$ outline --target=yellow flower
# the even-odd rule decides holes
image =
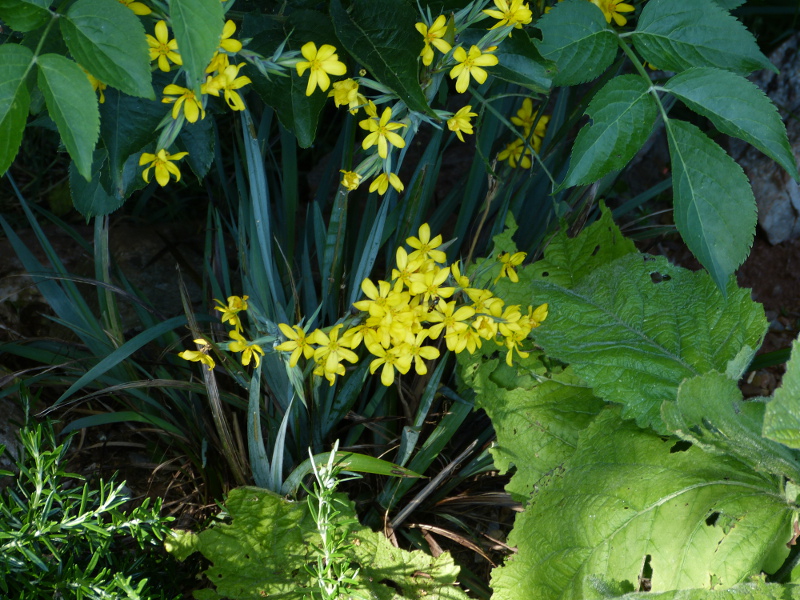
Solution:
[[[424,330],[415,335],[409,331],[406,338],[407,354],[413,361],[417,375],[425,375],[427,372],[427,367],[423,359],[428,360],[436,359],[440,356],[440,352],[437,348],[430,346],[423,346],[424,341],[428,336],[428,332]]]
[[[362,147],[365,151],[372,146],[377,144],[378,148],[378,153],[381,158],[386,159],[388,155],[388,144],[401,148],[405,146],[405,140],[393,131],[408,126],[398,122],[390,122],[392,115],[392,107],[386,107],[380,118],[372,117],[360,121],[359,126],[364,129],[370,132],[365,138],[362,143]]]
[[[417,237],[410,237],[406,239],[406,243],[410,246],[415,249],[409,256],[409,260],[413,261],[418,258],[427,259],[429,258],[438,263],[444,264],[447,261],[445,252],[436,249],[442,244],[443,240],[442,235],[438,235],[431,240],[430,233],[430,229],[429,224],[425,223],[420,226]]]
[[[182,65],[182,59],[180,55],[177,51],[178,47],[175,39],[170,40],[166,23],[163,19],[155,24],[155,37],[146,34],[147,41],[150,48],[149,52],[151,62],[157,59],[159,69],[164,72],[169,72],[170,68],[169,61],[177,65]]]
[[[193,340],[195,344],[201,345],[201,350],[185,350],[177,355],[187,361],[199,362],[207,366],[209,370],[213,369],[215,366],[215,361],[206,353],[210,347],[206,341],[202,338]]]
[[[234,341],[229,343],[229,349],[233,352],[242,352],[241,362],[245,366],[249,365],[251,359],[254,359],[257,368],[260,364],[260,355],[264,355],[264,351],[259,345],[250,343],[238,332],[234,330],[230,332],[230,336]]]
[[[182,107],[186,119],[191,123],[195,123],[199,117],[204,119],[205,115],[205,111],[201,103],[196,97],[192,90],[174,84],[170,84],[165,87],[163,92],[166,96],[162,99],[162,103],[174,103],[172,114],[172,119],[177,119]]]
[[[602,10],[607,23],[610,23],[613,17],[614,22],[619,26],[623,26],[627,23],[627,19],[619,13],[626,12],[631,12],[635,10],[635,7],[620,0],[590,0],[592,3]]]
[[[147,15],[152,12],[150,8],[144,4],[140,2],[133,0],[117,0],[122,4],[126,6],[134,12],[134,14],[141,16]]]
[[[437,339],[444,329],[447,348],[452,351],[458,346],[462,340],[465,332],[470,328],[466,321],[476,314],[471,307],[463,306],[457,309],[454,301],[449,302],[439,302],[435,311],[431,312],[429,316],[429,321],[436,323],[428,329],[431,339]]]
[[[402,374],[407,373],[411,366],[412,358],[407,351],[406,344],[385,349],[379,345],[374,345],[369,348],[370,352],[378,357],[370,362],[370,373],[374,373],[383,364],[381,372],[381,383],[387,387],[393,384],[395,376],[394,371],[396,370]]]
[[[328,74],[339,76],[346,74],[346,65],[338,60],[335,47],[328,44],[323,44],[318,51],[314,42],[309,42],[301,47],[301,53],[306,60],[298,62],[296,66],[298,75],[302,77],[306,69],[310,71],[309,79],[306,90],[306,95],[310,97],[318,85],[322,91],[326,91],[330,85]]]
[[[531,150],[525,146],[523,141],[518,138],[507,145],[497,156],[499,161],[507,160],[512,168],[516,168],[518,164],[526,169],[530,168],[532,164],[531,157]]]
[[[423,301],[429,301],[438,302],[442,299],[451,297],[456,289],[452,287],[442,287],[450,273],[449,267],[431,270],[424,273],[416,273],[410,276],[411,285],[409,287],[409,292],[414,295],[419,295],[423,296]]]
[[[531,23],[532,19],[532,13],[527,4],[520,0],[511,0],[510,4],[507,0],[493,0],[495,5],[500,10],[483,10],[482,12],[489,16],[500,20],[490,28],[490,30],[502,26],[509,25],[520,30],[523,25]]]
[[[343,173],[343,177],[341,183],[342,186],[351,191],[355,190],[359,185],[363,176],[357,173],[352,171],[340,170],[341,173]]]
[[[391,275],[392,280],[400,282],[406,287],[410,287],[411,275],[418,272],[424,261],[424,259],[419,258],[415,260],[410,260],[407,252],[403,247],[398,247],[396,253],[396,264],[397,268],[392,270]]]
[[[388,189],[390,184],[398,193],[404,191],[404,186],[398,176],[393,173],[382,173],[374,179],[369,188],[369,192],[378,191],[379,195],[384,195]]]
[[[222,312],[221,320],[223,323],[228,322],[238,331],[242,331],[242,326],[237,313],[247,310],[248,306],[246,301],[250,297],[246,295],[242,297],[236,296],[231,296],[227,298],[227,305],[215,298],[215,302],[219,305],[213,308],[214,310]]]
[[[459,140],[463,142],[464,140],[462,133],[473,134],[473,128],[470,119],[478,114],[471,111],[472,107],[471,105],[466,105],[455,113],[451,118],[447,120],[447,125],[449,130],[455,132]]]
[[[235,91],[252,82],[247,76],[238,76],[239,70],[244,66],[244,62],[236,65],[229,65],[215,77],[208,77],[201,91],[219,97],[220,90],[224,93],[225,101],[232,110],[237,111],[244,110],[245,106],[239,94]]]
[[[495,55],[491,54],[489,50],[482,52],[478,46],[472,45],[468,53],[460,46],[454,50],[453,57],[459,64],[453,67],[450,72],[450,77],[456,80],[456,91],[463,94],[467,89],[470,81],[470,77],[474,78],[479,84],[484,83],[487,77],[487,72],[481,67],[485,67],[497,65],[499,61]]]
[[[359,87],[357,82],[352,79],[347,79],[333,83],[333,89],[329,92],[328,96],[334,98],[334,103],[337,108],[343,105],[347,105],[351,114],[356,114],[358,107],[367,103],[366,98],[358,92]]]
[[[165,149],[161,149],[155,154],[143,153],[138,161],[140,166],[150,163],[142,174],[145,182],[149,182],[149,173],[150,169],[155,168],[155,172],[156,180],[160,186],[165,187],[170,179],[170,174],[175,175],[176,181],[180,181],[180,172],[177,166],[172,163],[183,158],[188,155],[188,152],[179,152],[175,154],[169,154]]]
[[[312,345],[304,329],[298,325],[290,327],[282,323],[277,325],[286,338],[287,336],[287,341],[276,346],[275,349],[279,351],[292,351],[289,362],[289,367],[295,367],[301,355],[308,359],[314,355],[315,349]]]
[[[238,52],[242,49],[242,43],[239,41],[234,39],[230,39],[236,30],[236,24],[231,20],[227,20],[224,26],[219,47],[226,52],[234,54]]]
[[[429,66],[432,62],[434,55],[432,45],[445,55],[452,48],[451,44],[443,39],[447,31],[447,20],[445,15],[440,15],[433,23],[430,27],[421,22],[416,23],[415,27],[424,39],[424,47],[420,54],[422,61],[425,66]]]
[[[314,372],[322,375],[333,385],[336,375],[344,375],[345,370],[340,361],[345,360],[353,363],[357,362],[358,357],[348,346],[350,342],[349,338],[339,339],[339,331],[344,325],[340,324],[333,327],[328,335],[321,330],[315,330],[309,337],[310,341],[320,346],[314,351],[314,359],[319,366]]]
[[[226,53],[217,51],[212,58],[209,64],[206,68],[204,72],[209,74],[211,73],[224,71],[230,64],[228,55]]]
[[[547,125],[549,123],[550,117],[546,115],[541,116],[537,122],[538,111],[533,111],[533,103],[531,99],[527,98],[523,100],[523,106],[517,111],[516,116],[511,116],[511,121],[516,125],[522,127],[526,137],[529,137],[533,149],[538,153],[541,147],[542,140],[546,133]],[[537,123],[532,135],[531,134],[534,122]]]
[[[497,258],[501,265],[501,270],[495,282],[504,277],[508,277],[512,282],[517,283],[519,279],[514,268],[522,263],[527,255],[525,252],[517,252],[512,255],[506,252],[502,252]]]

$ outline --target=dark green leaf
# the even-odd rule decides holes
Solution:
[[[639,75],[623,75],[613,79],[598,92],[587,107],[586,114],[592,118],[592,123],[583,127],[577,136],[573,149],[568,172],[562,185],[571,186],[591,183],[611,172],[621,170],[644,144],[652,131],[658,111],[656,102],[649,90],[649,85]]]
[[[537,47],[542,56],[556,63],[558,70],[553,83],[557,85],[574,85],[593,80],[603,73],[612,63],[618,50],[617,37],[616,33],[608,27],[602,12],[598,7],[584,0],[567,0],[556,5],[551,12],[543,16],[537,23],[537,27],[542,30],[542,40]]]
[[[418,56],[424,44],[414,26],[419,17],[413,5],[405,0],[354,0],[349,10],[345,10],[340,0],[331,0],[330,13],[337,36],[346,50],[369,71],[370,75],[396,92],[400,98],[410,109],[435,117],[426,100],[418,80]]]
[[[553,79],[557,72],[556,66],[552,61],[544,59],[531,41],[526,32],[515,30],[513,36],[504,40],[499,46],[495,53],[499,60],[499,64],[491,68],[492,75],[498,78],[524,87],[536,93],[547,93],[552,87]]]
[[[214,132],[211,118],[200,119],[195,123],[185,123],[179,135],[178,144],[181,149],[190,153],[185,160],[199,180],[203,179],[208,172],[214,157]]]
[[[0,18],[12,29],[21,32],[25,32],[33,30],[45,24],[53,16],[49,10],[50,0],[0,0]]]
[[[98,102],[87,76],[76,63],[62,56],[53,54],[46,54],[38,57],[38,85],[44,96],[49,113],[56,125],[66,148],[76,165],[78,171],[85,179],[90,180],[92,161],[92,154],[99,134],[99,117]]]
[[[748,255],[754,237],[757,218],[755,200],[747,178],[740,167],[721,147],[711,140],[695,126],[681,121],[670,120],[667,130],[673,175],[674,209],[674,221],[688,247],[709,272],[719,287],[724,290],[730,276]]]
[[[727,10],[731,10],[736,8],[740,6],[746,2],[746,0],[713,0],[719,5]]]
[[[103,184],[102,169],[108,157],[107,152],[103,149],[94,151],[94,158],[92,166],[91,181],[88,182],[80,176],[73,161],[70,165],[69,174],[70,188],[74,207],[88,220],[93,216],[106,215],[118,209],[125,199],[108,193]]]
[[[775,391],[774,397],[767,405],[763,428],[763,435],[792,448],[800,449],[800,341],[795,340],[792,349],[792,355],[788,363],[781,387]]]
[[[171,23],[178,46],[178,50],[191,87],[199,94],[199,86],[204,80],[204,70],[208,65],[219,46],[224,24],[223,20],[224,16],[223,5],[219,0],[169,0]]]
[[[663,85],[665,89],[679,98],[692,110],[710,119],[716,128],[723,133],[744,140],[775,160],[796,180],[800,179],[795,159],[787,136],[786,129],[776,108],[766,95],[754,84],[740,76],[728,71],[712,68],[691,68],[673,77]]]
[[[0,174],[5,173],[17,154],[25,127],[30,103],[30,96],[25,81],[26,75],[33,59],[33,53],[26,47],[11,43],[7,43],[0,46]]]
[[[779,72],[760,51],[752,34],[738,21],[712,0],[651,0],[645,4],[636,29],[631,36],[636,48],[644,59],[659,68],[679,72],[692,67],[716,67],[744,74],[766,68]]]
[[[78,0],[69,9],[64,17],[59,19],[61,30],[70,52],[75,60],[98,80],[130,95],[155,99],[155,94],[151,82],[150,62],[144,27],[138,17],[129,9],[118,2],[109,2],[105,0]]]

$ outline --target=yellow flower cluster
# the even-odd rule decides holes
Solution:
[[[533,111],[533,101],[529,98],[523,99],[523,105],[511,119],[512,123],[523,129],[525,139],[528,140],[534,152],[539,152],[550,118],[546,115],[538,116],[538,111]],[[498,155],[498,160],[503,161],[507,160],[511,168],[521,167],[527,169],[532,166],[532,156],[530,147],[526,146],[522,139],[516,138],[505,147]]]

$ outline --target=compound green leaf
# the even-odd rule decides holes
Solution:
[[[662,402],[674,400],[683,379],[714,370],[724,372],[730,360],[736,357],[743,346],[759,347],[767,326],[762,307],[750,299],[748,290],[738,288],[732,278],[724,296],[705,272],[693,272],[669,264],[665,258],[631,253],[598,268],[569,289],[544,279],[532,282],[530,292],[537,303],[547,302],[550,308],[547,320],[531,334],[547,355],[571,364],[577,375],[584,379],[603,400],[623,405],[623,417],[635,419],[642,426],[666,432],[660,413]]]
[[[88,181],[91,175],[92,155],[99,133],[99,114],[97,98],[86,75],[76,63],[62,56],[54,54],[46,54],[38,57],[38,85],[44,96],[48,111],[56,125],[66,148],[76,165],[78,172]]]
[[[661,69],[679,72],[692,67],[715,67],[743,74],[765,68],[779,72],[760,51],[752,34],[726,10],[712,0],[651,0],[644,5],[636,30],[631,36],[637,50],[644,59]]]
[[[551,88],[557,71],[556,66],[552,61],[543,58],[525,31],[515,31],[513,36],[505,39],[495,52],[500,64],[491,68],[491,72],[494,77],[525,87],[535,93],[547,93]]]
[[[199,86],[205,80],[204,71],[213,57],[214,52],[218,49],[224,24],[224,12],[222,3],[217,0],[169,0],[171,23],[182,61],[191,86],[199,96]]]
[[[373,77],[396,92],[402,101],[412,110],[435,117],[426,100],[418,80],[418,57],[424,43],[414,26],[419,17],[413,5],[403,0],[354,0],[347,11],[339,0],[330,0],[330,15],[337,35],[341,43],[354,58],[369,71]]]
[[[608,27],[602,12],[598,7],[583,0],[567,0],[554,6],[553,10],[538,21],[537,26],[542,32],[542,40],[537,46],[542,56],[556,63],[558,70],[553,83],[560,86],[574,85],[593,80],[603,73],[612,63],[618,51],[617,35]]]
[[[649,86],[639,75],[623,75],[610,80],[595,96],[586,108],[586,114],[591,117],[592,123],[584,126],[578,134],[573,149],[569,168],[563,186],[573,186],[591,183],[611,172],[621,170],[644,144],[652,131],[658,112],[656,101],[649,91]]]
[[[0,46],[0,176],[6,171],[14,159],[19,149],[26,123],[30,101],[30,96],[25,80],[26,75],[33,59],[33,53],[26,47],[11,43],[7,43]]]
[[[144,27],[138,17],[129,9],[118,2],[114,3],[103,0],[77,0],[59,21],[62,33],[71,54],[78,63],[100,81],[133,96],[155,99],[155,94],[151,82],[150,62]]]
[[[518,519],[507,542],[519,551],[493,572],[492,586],[497,597],[514,598],[524,589],[526,597],[547,600],[583,600],[590,576],[604,577],[638,587],[646,564],[652,571],[649,578],[652,592],[692,588],[728,587],[744,582],[763,570],[772,571],[788,553],[787,542],[791,539],[794,510],[781,493],[782,481],[777,477],[760,474],[733,459],[709,454],[697,448],[682,449],[673,439],[666,439],[621,419],[617,408],[609,408],[599,415],[579,439],[577,450],[558,473],[542,484]]]
[[[791,357],[787,365],[786,372],[782,380],[782,386],[775,391],[773,399],[767,404],[762,435],[792,448],[800,449],[800,341],[794,340]]]
[[[716,128],[723,133],[744,140],[775,160],[795,179],[800,179],[796,162],[789,143],[785,127],[775,106],[765,94],[756,85],[744,78],[728,71],[714,68],[691,68],[673,77],[663,85],[664,89],[676,96],[694,111],[710,119]]]
[[[38,28],[45,24],[53,16],[49,10],[50,0],[0,0],[0,19],[3,21],[12,29],[19,32],[27,32]]]
[[[682,121],[670,120],[667,131],[672,167],[674,202],[674,220],[677,228],[690,250],[709,272],[719,287],[724,290],[730,276],[746,258],[752,245],[757,221],[756,204],[749,181],[739,165],[717,144],[693,125]]]

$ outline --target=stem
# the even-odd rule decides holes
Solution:
[[[652,84],[650,77],[639,59],[629,45],[623,40],[621,36],[617,37],[619,45],[623,51],[631,61],[634,67],[642,78],[648,83],[648,90],[655,100],[664,122],[666,128],[670,129],[670,123],[665,109],[658,94],[658,88]]]

